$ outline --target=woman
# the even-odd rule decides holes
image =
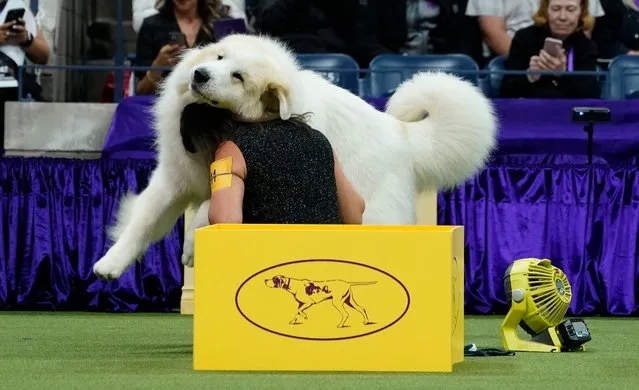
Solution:
[[[346,178],[329,142],[323,134],[305,124],[304,118],[296,118],[286,121],[278,119],[260,123],[241,123],[233,120],[231,112],[201,104],[192,104],[185,108],[182,118],[182,133],[185,149],[192,153],[199,152],[206,156],[211,156],[211,198],[209,212],[209,223],[324,224],[361,224],[365,205],[364,200]],[[201,122],[202,117],[210,118],[205,123]]]
[[[156,0],[132,0],[132,26],[135,32],[138,33],[145,18],[157,14],[157,10],[155,6]],[[237,18],[247,20],[245,0],[222,0],[224,7],[229,9],[228,16],[232,18]]]
[[[159,13],[144,19],[138,35],[136,51],[136,65],[151,67],[174,67],[179,60],[179,55],[182,49],[214,42],[215,38],[212,28],[213,21],[223,16],[223,9],[220,0],[158,0],[156,7]],[[140,71],[135,73],[139,81],[136,90],[137,95],[150,95],[154,94],[159,83],[167,72],[159,71]],[[185,37],[185,43],[178,43],[172,41],[171,36],[181,32]]]
[[[600,98],[600,89],[596,76],[572,76],[566,73],[573,71],[597,71],[597,48],[593,41],[586,37],[584,30],[590,30],[595,20],[588,14],[588,0],[542,0],[538,11],[533,17],[534,25],[520,30],[515,33],[505,65],[505,70],[552,71],[559,71],[564,73],[549,75],[534,74],[524,75],[505,75],[501,85],[500,96],[505,97],[546,98]],[[562,41],[564,47],[554,56],[543,49],[545,40],[548,36]]]
[[[599,49],[599,57],[603,59],[611,59],[619,55],[639,55],[639,10],[638,6],[639,2],[635,0],[601,0],[605,15],[597,20],[597,25],[594,30],[593,35],[593,39]]]

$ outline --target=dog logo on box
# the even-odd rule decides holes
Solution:
[[[241,283],[236,293],[236,306],[240,314],[252,325],[276,335],[309,340],[341,340],[370,335],[389,328],[402,319],[409,309],[410,303],[410,296],[406,287],[394,276],[380,269],[364,264],[345,260],[319,259],[286,262],[258,271]]]
[[[376,283],[375,281],[367,282],[348,282],[340,280],[313,281],[305,279],[296,279],[282,275],[277,275],[265,281],[266,286],[273,288],[279,288],[284,290],[292,295],[298,304],[298,307],[294,317],[289,324],[300,324],[309,317],[304,312],[313,306],[322,302],[330,300],[335,309],[340,313],[341,319],[337,326],[341,328],[346,326],[346,322],[349,316],[345,306],[348,306],[354,309],[362,315],[365,325],[371,324],[365,309],[356,302],[352,287],[354,286],[371,285]]]

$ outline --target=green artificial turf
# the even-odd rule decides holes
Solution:
[[[573,388],[601,389],[605,388],[626,389],[639,389],[639,320],[630,318],[585,318],[594,337],[584,353],[518,353],[512,357],[468,357],[449,374],[263,373],[228,373],[194,372],[192,368],[192,317],[175,314],[113,314],[77,313],[0,312],[0,388],[7,389],[157,389],[302,389],[456,389],[507,388],[538,389]],[[466,343],[474,343],[481,347],[502,348],[499,333],[502,317],[466,316]]]

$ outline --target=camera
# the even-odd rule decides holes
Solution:
[[[594,129],[595,123],[611,122],[610,109],[603,107],[573,107],[572,112],[572,121],[576,123],[584,123],[584,132],[586,132],[588,137],[587,144],[587,148],[588,164],[592,164],[594,137]]]
[[[572,111],[572,121],[575,122],[598,123],[609,122],[611,121],[610,109],[603,107],[574,107]]]

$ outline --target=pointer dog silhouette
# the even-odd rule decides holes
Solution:
[[[281,275],[277,275],[269,279],[265,279],[266,286],[273,288],[279,288],[291,293],[299,305],[295,315],[290,324],[300,324],[308,317],[305,311],[312,306],[327,300],[331,299],[334,307],[340,313],[342,318],[338,325],[338,329],[344,327],[349,315],[345,307],[346,304],[359,312],[364,317],[364,324],[371,324],[365,309],[356,302],[353,295],[352,286],[368,285],[375,284],[375,281],[369,282],[348,282],[340,280],[315,281],[304,279],[295,279]]]

